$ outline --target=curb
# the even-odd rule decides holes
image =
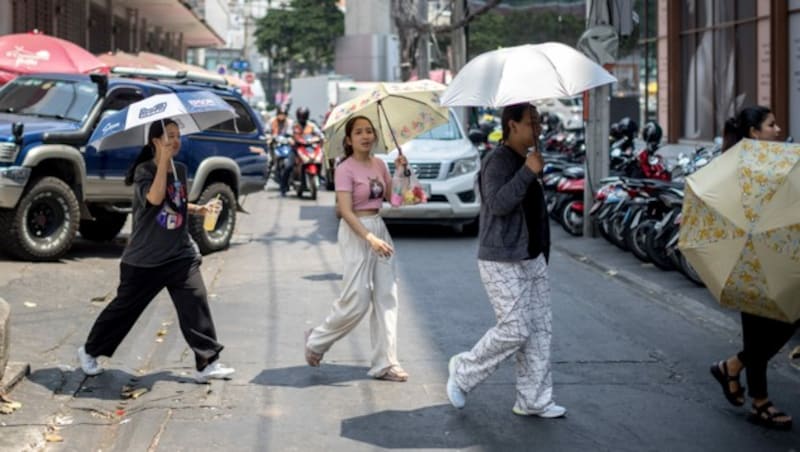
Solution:
[[[8,394],[14,386],[26,376],[30,373],[30,366],[28,363],[16,362],[8,362],[3,375],[2,381],[0,381],[0,394]]]
[[[651,300],[692,321],[698,321],[723,332],[736,334],[740,333],[740,326],[738,322],[720,311],[712,308],[702,301],[672,291],[657,283],[648,280],[628,271],[615,268],[604,263],[588,255],[577,252],[557,243],[552,243],[551,247],[572,259],[593,269],[602,272],[606,277],[614,279],[644,294]]]

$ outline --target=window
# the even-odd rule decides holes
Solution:
[[[238,117],[219,124],[209,129],[212,131],[234,133],[254,133],[257,129],[256,125],[245,106],[236,100],[226,98],[225,101],[233,107]]]
[[[449,122],[439,126],[422,134],[417,136],[416,139],[443,140],[456,140],[462,138],[461,134],[452,113],[451,112]]]
[[[722,134],[724,122],[743,106],[754,105],[757,100],[757,72],[756,2],[741,0],[689,0],[683,3],[681,42],[681,58],[683,106],[682,136],[687,139],[709,141]]]
[[[80,122],[85,118],[97,99],[97,86],[93,83],[22,76],[17,78],[5,86],[0,92],[0,112],[71,120]]]

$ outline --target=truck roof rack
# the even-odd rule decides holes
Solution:
[[[183,83],[188,82],[195,82],[206,83],[224,86],[227,86],[227,81],[224,77],[211,74],[206,74],[190,71],[185,71],[149,69],[126,67],[120,67],[118,66],[111,69],[110,74],[131,77],[138,77],[152,79],[156,80],[161,79],[170,79],[179,81]]]

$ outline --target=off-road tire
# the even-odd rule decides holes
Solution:
[[[222,210],[219,215],[216,227],[213,231],[206,231],[203,227],[203,217],[196,215],[190,216],[189,227],[189,232],[197,244],[201,254],[205,255],[217,251],[225,249],[229,246],[234,232],[237,218],[237,204],[234,192],[227,184],[220,182],[215,182],[204,188],[200,196],[195,202],[200,205],[207,203],[219,195],[222,203]]]
[[[113,240],[119,233],[127,220],[128,214],[108,210],[100,206],[89,205],[89,209],[95,220],[84,220],[80,222],[79,231],[82,237],[87,240],[101,242],[105,242]]]
[[[461,232],[464,236],[471,237],[478,237],[480,228],[479,217],[476,217],[473,221],[463,224],[461,228]]]
[[[62,180],[54,177],[44,177],[32,182],[14,210],[0,210],[0,244],[7,253],[21,260],[36,261],[55,261],[64,256],[72,245],[78,230],[80,219],[80,209],[78,201],[72,189]],[[35,215],[40,212],[40,219],[47,223],[34,225],[31,216]]]

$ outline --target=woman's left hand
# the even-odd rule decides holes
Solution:
[[[407,159],[404,155],[400,155],[395,159],[394,164],[395,162],[395,167],[398,168],[402,166],[403,168],[407,167],[408,163]]]

